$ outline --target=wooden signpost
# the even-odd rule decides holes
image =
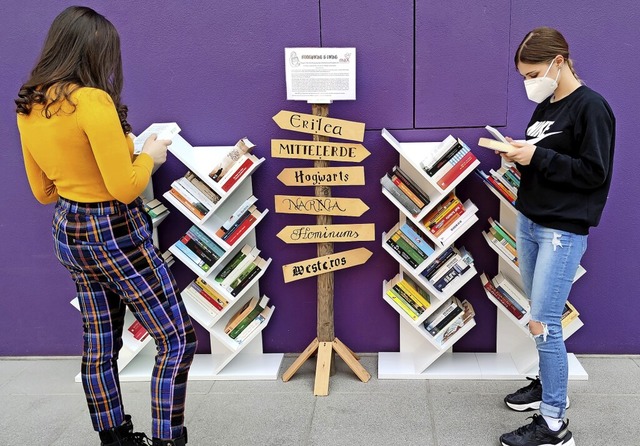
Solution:
[[[359,166],[353,167],[330,167],[321,169],[311,168],[284,168],[277,178],[285,185],[290,186],[315,186],[319,185],[334,186],[346,186],[365,185],[364,167]]]
[[[282,266],[286,282],[317,275],[317,336],[283,375],[283,381],[288,381],[308,358],[317,352],[316,374],[314,388],[314,396],[328,396],[329,378],[334,368],[334,351],[342,358],[361,381],[368,382],[370,375],[359,362],[359,357],[354,353],[335,336],[333,299],[334,295],[333,271],[365,263],[372,254],[369,250],[362,248],[334,254],[333,242],[338,240],[332,238],[324,240],[307,240],[317,243],[317,258]],[[312,115],[285,111],[281,111],[273,118],[280,128],[313,134],[313,142],[278,140],[272,140],[272,157],[314,159],[314,172],[330,172],[329,160],[357,162],[370,154],[361,144],[327,143],[328,137],[364,141],[364,123],[328,118],[328,104],[312,104]],[[360,199],[331,198],[331,182],[317,181],[315,185],[315,197],[307,197],[276,195],[276,212],[316,214],[316,228],[332,228],[332,215],[360,215],[369,208]],[[289,234],[297,232],[294,227]]]

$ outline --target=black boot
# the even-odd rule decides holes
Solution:
[[[143,433],[133,433],[133,426],[130,415],[125,415],[125,420],[123,424],[115,428],[98,432],[101,440],[101,446],[131,446],[148,445],[148,437]]]
[[[186,427],[183,427],[183,431],[180,437],[170,440],[162,440],[157,438],[153,438],[152,446],[184,446],[187,442],[187,431]]]

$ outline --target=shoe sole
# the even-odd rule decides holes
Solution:
[[[547,444],[541,444],[537,446],[575,446],[575,442],[573,438],[573,437],[571,438],[565,442],[554,444],[549,443]],[[501,441],[502,442],[500,442],[502,446],[512,446],[508,444]]]
[[[516,404],[510,403],[505,401],[506,405],[513,410],[519,412],[535,410],[539,410],[541,401],[537,401],[532,403],[524,404]],[[570,406],[570,402],[568,398],[567,399],[566,408],[567,410]]]

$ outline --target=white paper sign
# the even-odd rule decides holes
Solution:
[[[302,100],[314,103],[329,103],[335,100],[356,100],[355,80],[356,76],[356,48],[285,48],[285,56],[287,95],[287,100]]]

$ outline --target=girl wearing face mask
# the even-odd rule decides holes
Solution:
[[[508,154],[501,155],[507,161],[516,163],[522,177],[515,209],[519,210],[517,236],[519,265],[525,291],[531,302],[531,319],[529,329],[536,343],[539,356],[539,376],[528,385],[505,398],[507,406],[517,411],[539,410],[541,415],[534,415],[531,423],[500,437],[503,446],[576,445],[564,414],[567,407],[568,364],[561,323],[561,315],[580,261],[586,247],[589,228],[598,225],[607,197],[611,180],[615,138],[615,116],[603,97],[580,82],[574,70],[566,40],[558,30],[544,27],[528,32],[515,53],[515,66],[523,78],[528,98],[538,104],[529,122],[524,143],[511,142],[515,149]]]

